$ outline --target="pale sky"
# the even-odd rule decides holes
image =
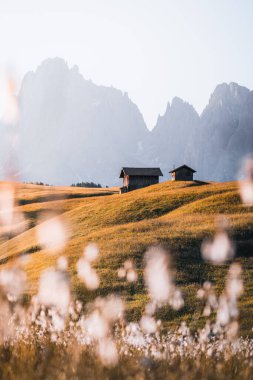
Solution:
[[[27,71],[34,70],[45,58],[58,56],[65,59],[70,66],[77,64],[83,76],[97,84],[110,85],[127,92],[140,109],[149,128],[155,125],[158,115],[164,113],[167,104],[174,96],[178,96],[192,104],[199,113],[207,103],[210,95],[218,83],[234,81],[253,90],[253,0],[68,0],[0,0],[0,68],[10,65],[14,67],[20,81]]]

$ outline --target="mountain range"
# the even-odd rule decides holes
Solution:
[[[107,185],[119,185],[118,175],[122,166],[160,166],[164,174],[164,179],[170,178],[168,172],[175,166],[185,163],[197,170],[196,178],[200,180],[229,181],[237,178],[242,159],[253,152],[253,92],[235,83],[222,83],[217,86],[211,96],[208,104],[200,116],[191,105],[176,96],[168,105],[163,116],[159,116],[153,131],[149,131],[138,108],[126,94],[112,87],[99,86],[83,78],[76,65],[70,69],[64,59],[54,58],[45,60],[34,72],[28,72],[23,79],[18,97],[21,113],[18,127],[19,145],[17,153],[21,176],[24,181],[40,181],[52,184],[69,184],[82,181],[92,181]],[[3,140],[1,137],[2,144],[0,158],[3,167],[5,160]]]

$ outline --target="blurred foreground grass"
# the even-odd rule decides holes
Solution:
[[[57,345],[46,340],[42,346],[35,343],[27,344],[20,343],[12,347],[0,348],[0,377],[3,379],[36,380],[49,379],[63,380],[72,379],[105,380],[134,379],[142,380],[146,379],[151,380],[162,380],[166,379],[175,380],[180,380],[185,379],[189,380],[202,379],[210,380],[214,379],[225,380],[239,380],[237,379],[250,380],[253,378],[252,371],[252,367],[245,359],[243,354],[235,355],[224,360],[224,357],[217,359],[211,356],[208,359],[204,354],[196,359],[192,358],[181,358],[177,356],[172,360],[160,360],[156,361],[143,357],[137,350],[130,356],[121,355],[118,364],[113,368],[107,368],[103,366],[89,346],[80,348],[75,341],[69,346],[63,345]]]

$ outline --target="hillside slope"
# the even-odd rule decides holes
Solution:
[[[122,195],[112,193],[114,189],[91,190],[74,188],[54,188],[46,189],[30,188],[29,193],[26,188],[19,188],[19,198],[23,204],[19,206],[31,223],[25,232],[2,243],[0,258],[3,266],[10,265],[16,257],[28,253],[30,259],[25,265],[31,285],[28,291],[33,292],[36,288],[41,270],[55,264],[57,257],[39,248],[36,236],[36,220],[42,210],[50,210],[62,214],[71,228],[71,236],[63,253],[67,256],[73,281],[73,290],[84,300],[92,299],[99,294],[106,294],[119,291],[127,301],[129,315],[132,319],[138,317],[148,299],[143,286],[142,270],[143,266],[143,255],[148,246],[155,244],[163,244],[171,251],[175,270],[175,280],[182,289],[185,297],[185,307],[177,312],[165,308],[159,311],[159,316],[169,323],[174,323],[178,318],[194,321],[201,320],[199,303],[196,299],[196,292],[204,280],[213,281],[219,293],[223,287],[227,266],[216,266],[204,263],[200,255],[200,247],[202,240],[215,233],[217,216],[225,214],[229,224],[229,232],[237,246],[237,259],[243,264],[245,281],[245,294],[241,300],[242,316],[242,332],[247,332],[247,318],[250,314],[253,304],[253,287],[249,280],[253,275],[252,245],[253,241],[253,210],[241,205],[236,182],[206,184],[198,182],[168,182],[163,183]],[[76,277],[76,263],[82,254],[84,247],[90,242],[96,243],[100,249],[100,257],[96,264],[101,283],[98,291],[88,292]],[[132,259],[137,267],[139,277],[138,284],[132,285],[117,277],[117,269],[128,259]],[[64,199],[59,199],[60,192],[64,193]],[[44,190],[46,197],[41,194]]]

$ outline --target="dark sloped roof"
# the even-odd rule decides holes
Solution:
[[[196,171],[190,167],[186,165],[181,165],[183,166],[180,166],[170,171],[169,173],[175,172],[180,170],[184,168],[185,168],[193,172],[194,174]]]
[[[161,172],[160,168],[141,168],[127,167],[123,167],[121,171],[119,179],[120,178],[124,178],[124,175],[143,176],[163,176],[162,172]]]

